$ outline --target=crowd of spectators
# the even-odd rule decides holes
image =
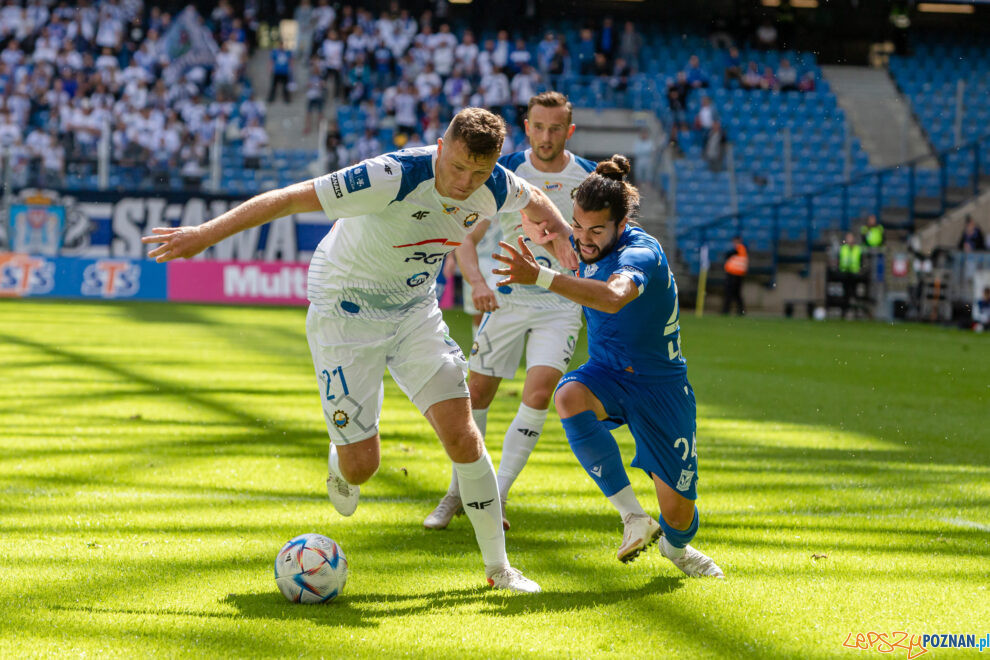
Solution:
[[[692,55],[683,69],[666,82],[666,95],[671,116],[670,129],[672,144],[679,149],[682,145],[681,138],[689,131],[695,131],[705,159],[711,169],[717,170],[721,169],[728,138],[710,98],[704,90],[713,85],[713,78],[702,66],[698,55]],[[761,68],[757,62],[749,60],[744,72],[742,59],[738,47],[730,46],[724,52],[724,66],[722,82],[725,89],[760,90],[774,92],[810,92],[815,90],[815,76],[813,72],[805,72],[802,77],[787,58],[782,58],[776,72],[768,65]],[[689,99],[696,91],[700,95],[700,108],[693,118],[688,117]]]
[[[559,76],[584,75],[606,77],[614,88],[623,90],[638,61],[644,40],[630,21],[620,29],[608,18],[596,29],[582,28],[573,44],[562,35],[548,30],[534,47],[522,38],[512,38],[507,30],[499,30],[490,38],[481,39],[469,28],[458,34],[449,23],[437,20],[429,10],[416,18],[396,3],[376,16],[366,9],[343,6],[338,12],[325,0],[314,6],[303,0],[293,14],[299,28],[297,53],[309,62],[307,81],[298,81],[306,87],[308,133],[322,109],[324,96],[332,92],[339,101],[359,109],[371,134],[382,128],[394,128],[398,147],[434,142],[449,117],[465,106],[483,106],[520,124],[529,98]],[[373,136],[366,135],[354,143],[352,158],[365,153],[373,143]],[[341,136],[331,130],[334,151],[339,149]],[[276,82],[273,71],[272,91]]]
[[[609,18],[566,35],[548,30],[533,44],[502,29],[480,38],[471,29],[457,30],[427,10],[416,17],[396,2],[376,16],[366,8],[333,4],[328,0],[300,0],[293,13],[297,28],[293,50],[281,42],[272,49],[270,88],[252,90],[244,70],[260,23],[252,2],[236,15],[229,0],[220,0],[209,16],[201,17],[190,7],[174,16],[140,0],[85,0],[72,4],[50,0],[6,0],[0,11],[0,149],[6,150],[15,187],[29,180],[55,186],[64,183],[66,172],[93,174],[100,143],[106,134],[112,163],[139,175],[137,185],[166,185],[177,175],[185,186],[199,186],[208,170],[210,145],[218,135],[240,145],[244,168],[259,168],[270,141],[265,128],[266,104],[258,97],[289,102],[297,91],[305,97],[305,133],[312,133],[324,116],[325,102],[332,95],[361,119],[344,134],[332,125],[327,144],[330,159],[344,165],[382,150],[433,143],[453,114],[466,105],[487,107],[520,126],[529,97],[563,78],[594,77],[623,92],[643,61],[644,37],[631,20],[619,25]],[[713,84],[712,76],[694,55],[666,88],[673,119],[672,135],[693,130],[712,169],[719,169],[727,139],[712,103],[704,97],[695,116],[687,117],[688,97]],[[725,86],[783,91],[813,88],[814,77],[801,78],[785,59],[776,71],[749,61],[745,71],[737,48],[726,49]],[[180,53],[203,34],[207,56],[188,63]],[[293,61],[300,58],[307,63],[303,80],[294,80]],[[516,146],[510,134],[506,150]],[[394,135],[394,145],[380,142]]]
[[[50,3],[43,0],[28,0],[25,6],[15,0],[8,0],[0,10],[0,150],[6,152],[14,186],[32,182],[61,186],[68,171],[94,173],[99,143],[108,129],[112,162],[134,169],[145,182],[167,183],[170,173],[178,172],[185,182],[198,185],[207,164],[208,147],[218,129],[231,135],[264,123],[265,107],[246,92],[245,66],[248,55],[249,33],[243,16],[235,16],[229,2],[222,0],[206,21],[191,9],[174,16],[155,6],[145,8],[141,0],[106,0]],[[208,57],[199,61],[176,59],[176,51],[199,43]]]

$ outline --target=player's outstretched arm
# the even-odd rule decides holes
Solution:
[[[560,264],[570,270],[577,270],[578,266],[577,256],[571,245],[570,239],[572,231],[570,226],[564,219],[557,208],[543,192],[535,188],[531,188],[530,203],[521,211],[523,228],[528,237],[536,243],[542,245],[549,242],[553,245],[554,254]]]
[[[494,293],[488,285],[479,267],[477,251],[477,244],[484,236],[491,224],[491,220],[484,220],[479,222],[463,243],[454,250],[454,255],[465,279],[471,286],[473,304],[476,310],[483,312],[493,311],[499,307]]]
[[[161,243],[147,254],[154,258],[158,263],[178,258],[189,258],[228,237],[244,230],[291,214],[322,210],[312,179],[283,188],[259,194],[216,218],[197,226],[165,227],[152,229],[154,235],[142,237],[142,242],[148,244]]]
[[[553,278],[548,289],[583,306],[607,313],[616,313],[639,295],[638,287],[630,278],[618,274],[613,275],[605,282],[557,273]],[[508,276],[497,284],[500,286],[514,283],[523,284],[535,284],[542,268],[535,260],[531,250],[526,246],[523,237],[518,238],[518,250],[503,241],[499,243],[505,254],[494,254],[493,258],[506,265],[505,268],[494,269],[492,273]]]

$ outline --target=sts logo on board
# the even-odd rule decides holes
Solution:
[[[0,297],[17,297],[49,293],[54,288],[55,280],[55,265],[53,261],[38,257],[34,257],[17,253],[2,253],[0,257]]]
[[[140,288],[141,266],[135,263],[121,260],[99,260],[86,267],[83,273],[83,279],[81,293],[87,296],[98,296],[104,298],[130,297],[136,294]]]

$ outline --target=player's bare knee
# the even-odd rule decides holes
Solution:
[[[546,410],[549,406],[553,393],[552,387],[537,387],[525,392],[523,398],[523,403],[529,407],[538,410]]]
[[[472,372],[468,378],[468,386],[472,408],[477,409],[483,409],[489,407],[497,392],[501,379]]]
[[[568,382],[558,388],[554,394],[554,401],[559,415],[563,418],[570,417],[589,409],[584,394],[585,388],[577,382]]]
[[[447,440],[444,444],[446,450],[451,460],[456,463],[468,463],[476,461],[482,457],[484,453],[484,443],[479,433],[468,431]]]
[[[338,464],[341,474],[347,482],[353,485],[359,485],[369,480],[378,470],[380,463],[380,442],[377,435],[364,441],[337,447],[338,457]]]

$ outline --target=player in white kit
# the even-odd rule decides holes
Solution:
[[[315,252],[309,269],[307,331],[330,440],[328,494],[339,514],[352,515],[358,503],[359,486],[379,469],[380,440],[378,431],[385,368],[432,425],[459,474],[460,495],[467,506],[491,586],[526,593],[539,592],[539,586],[508,564],[499,509],[496,476],[482,437],[471,416],[463,353],[448,334],[435,295],[435,278],[446,254],[457,247],[480,219],[523,209],[528,217],[523,228],[534,243],[549,244],[562,262],[576,267],[577,261],[570,244],[570,229],[548,197],[496,163],[506,131],[503,119],[478,107],[460,111],[436,146],[385,154],[337,172],[257,196],[207,223],[192,227],[158,228],[142,241],[163,244],[148,253],[159,261],[191,256],[240,231],[290,214],[322,210],[336,221]]]
[[[484,436],[488,409],[503,378],[513,378],[524,350],[526,354],[526,374],[521,403],[505,434],[497,476],[505,531],[510,527],[504,508],[507,495],[542,433],[552,393],[569,364],[581,326],[581,307],[538,286],[504,286],[493,292],[489,285],[491,275],[478,269],[481,247],[493,233],[512,245],[523,232],[523,219],[519,212],[500,214],[496,223],[483,222],[455,252],[467,281],[471,282],[474,306],[484,314],[471,351],[468,383],[474,420]],[[566,150],[566,143],[574,131],[571,105],[562,93],[549,91],[530,98],[525,126],[531,148],[501,157],[499,163],[545,193],[569,219],[573,205],[571,193],[597,165]],[[423,522],[426,528],[442,529],[463,510],[457,471],[453,469],[449,490]],[[567,275],[571,272],[539,245],[531,246],[540,264]]]

